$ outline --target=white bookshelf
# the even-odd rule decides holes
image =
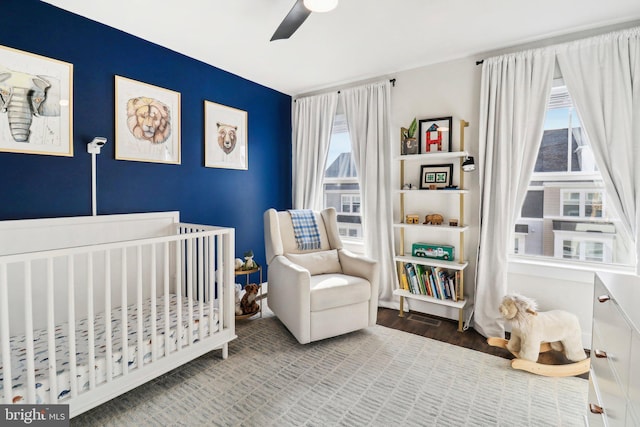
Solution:
[[[465,225],[464,214],[464,196],[470,192],[464,188],[464,176],[461,165],[468,154],[464,149],[464,132],[469,123],[461,119],[460,124],[460,151],[405,155],[396,157],[400,170],[400,189],[395,192],[399,207],[400,217],[393,225],[397,231],[396,254],[394,258],[398,266],[398,286],[393,293],[400,297],[400,316],[404,317],[404,303],[406,298],[442,306],[450,307],[458,310],[458,330],[463,332],[464,322],[464,309],[467,303],[464,292],[464,270],[469,266],[464,257],[464,236],[469,227]],[[423,294],[413,293],[403,287],[402,275],[406,271],[404,266],[408,263],[423,265],[455,272],[458,279],[455,299],[442,299]],[[445,162],[459,162],[457,179],[458,189],[405,189],[405,167],[408,163],[422,165],[437,164]],[[458,226],[451,226],[446,222],[440,225],[424,224],[409,224],[404,222],[406,217],[405,202],[411,200],[415,202],[417,198],[420,205],[429,205],[431,211],[444,203],[458,203]],[[440,236],[444,234],[459,242],[455,245],[455,260],[445,260],[411,256],[410,245],[417,242],[415,235]],[[424,216],[419,220],[424,221]]]

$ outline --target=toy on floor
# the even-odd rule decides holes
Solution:
[[[255,284],[249,284],[245,286],[245,292],[241,300],[240,305],[243,314],[252,314],[257,313],[260,309],[260,305],[256,302],[256,298],[259,290],[259,285]]]
[[[571,313],[560,310],[553,310],[545,312],[538,312],[535,301],[524,296],[512,294],[504,297],[499,309],[503,318],[511,322],[512,329],[510,341],[502,338],[491,337],[487,340],[490,345],[504,348],[510,351],[516,358],[512,362],[512,367],[545,376],[573,376],[588,372],[590,363],[582,346],[582,339],[580,325],[577,317]],[[546,365],[537,363],[540,352],[553,350],[564,352],[565,357],[575,363],[563,365]]]

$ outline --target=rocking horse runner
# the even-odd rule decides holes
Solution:
[[[582,345],[580,325],[576,316],[565,311],[555,310],[544,312],[537,312],[535,301],[519,295],[508,295],[503,298],[500,308],[501,316],[512,323],[511,340],[493,337],[487,339],[488,344],[509,350],[517,358],[512,361],[513,368],[545,376],[573,376],[588,372],[590,364]],[[546,352],[552,350],[563,351],[567,358],[575,363],[560,365],[548,365],[537,363],[539,352]]]

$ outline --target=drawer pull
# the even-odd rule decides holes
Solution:
[[[609,301],[611,299],[609,295],[602,295],[598,297],[598,301],[601,303],[603,303]]]
[[[602,407],[592,403],[590,404],[589,405],[589,409],[591,413],[596,414],[602,414],[604,413],[604,409]]]
[[[606,358],[608,357],[606,352],[598,349],[596,349],[595,351],[594,349],[595,357],[598,358]]]

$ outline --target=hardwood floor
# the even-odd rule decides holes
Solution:
[[[456,345],[511,360],[515,357],[507,350],[488,345],[484,337],[471,328],[463,332],[457,332],[457,321],[416,312],[405,313],[405,317],[401,318],[398,311],[385,308],[379,308],[377,322],[380,325]],[[548,364],[560,364],[571,363],[560,353],[553,351],[540,354],[538,362]],[[581,378],[588,378],[588,374],[582,374]]]

